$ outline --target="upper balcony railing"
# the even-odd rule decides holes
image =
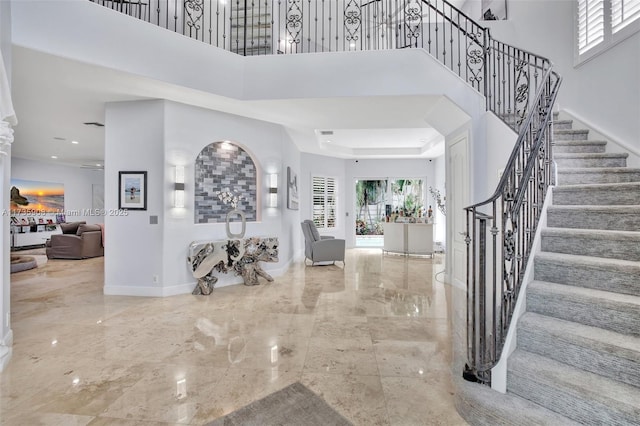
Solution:
[[[547,59],[493,39],[488,31],[445,0],[112,0],[90,0],[102,5],[223,49],[243,55],[257,55],[416,48],[424,49],[485,97],[487,109],[493,112],[519,135],[497,189],[490,199],[467,208],[468,362],[464,374],[466,378],[490,384],[491,370],[500,358],[530,252],[546,192],[553,179],[552,156],[552,111],[561,80]]]

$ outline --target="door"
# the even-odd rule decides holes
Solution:
[[[448,260],[450,264],[449,272],[453,285],[462,289],[466,289],[466,254],[467,248],[465,240],[466,234],[466,215],[463,209],[470,204],[469,194],[468,138],[466,134],[454,140],[450,147],[448,167],[448,185],[447,194],[451,194],[450,198],[450,206],[446,207],[451,214],[450,230],[450,241],[452,241],[451,255]]]

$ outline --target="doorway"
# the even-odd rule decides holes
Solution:
[[[355,247],[384,247],[384,223],[400,221],[418,221],[428,214],[425,203],[426,199],[426,178],[389,178],[385,179],[355,179],[356,218],[355,223]]]

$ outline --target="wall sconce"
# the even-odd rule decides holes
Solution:
[[[185,199],[184,191],[185,187],[184,182],[184,166],[175,166],[175,181],[174,188],[175,192],[174,207],[180,208],[184,208],[184,197]]]
[[[277,189],[278,183],[278,174],[269,174],[268,177],[269,187],[267,205],[269,207],[276,208],[278,205]]]

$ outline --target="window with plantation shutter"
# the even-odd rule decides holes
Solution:
[[[611,10],[612,32],[615,33],[628,25],[632,22],[640,18],[640,0],[611,0]]]
[[[312,184],[313,220],[317,228],[336,228],[336,223],[337,201],[336,183],[335,178],[315,176],[312,179]]]
[[[609,49],[620,42],[640,31],[640,0],[575,0],[576,10],[576,35],[575,66]]]
[[[604,0],[578,0],[578,48],[579,54],[582,54],[600,43],[604,40]]]

